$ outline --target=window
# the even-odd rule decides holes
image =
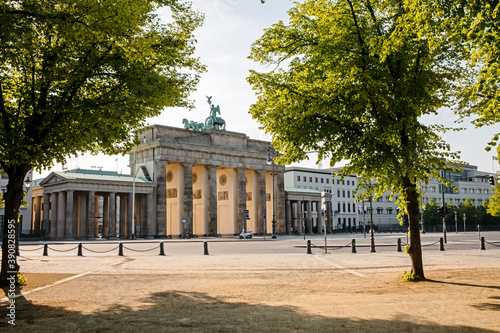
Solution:
[[[303,181],[306,182],[306,176],[303,176]]]
[[[387,213],[388,215],[392,215],[393,213],[393,209],[391,208],[387,208]]]
[[[321,183],[324,183],[324,179],[322,177],[321,179]]]
[[[341,209],[341,205],[339,201],[338,206],[338,213],[339,213]]]
[[[477,189],[477,194],[481,194],[481,189]]]
[[[337,197],[340,197],[340,189],[338,189],[337,192]]]
[[[342,211],[342,212],[346,212],[345,201],[342,205],[343,210]]]
[[[350,198],[350,191],[347,191],[347,197]]]
[[[352,211],[355,212],[356,212],[356,206],[353,202],[352,207]]]
[[[340,183],[339,179],[337,179],[337,185],[341,184]]]
[[[471,195],[472,194],[474,193],[474,189],[472,187],[470,190]]]
[[[312,177],[309,177],[309,182],[313,183],[312,182]]]
[[[318,177],[315,177],[315,183],[318,183]]]
[[[489,190],[487,189],[485,189],[484,192],[484,194],[489,194]]]
[[[350,207],[351,209],[351,207],[349,203],[347,205],[348,210],[349,214],[351,211]]]
[[[390,202],[390,196],[386,196],[386,202]]]
[[[300,176],[297,176],[297,181],[300,182]]]
[[[347,185],[350,185],[350,181],[348,179],[347,181]]]
[[[377,210],[377,214],[381,215],[382,213],[383,215],[383,208],[378,207]]]
[[[345,197],[345,190],[342,190],[342,197]]]
[[[329,178],[327,178],[326,181],[327,184],[329,184]]]

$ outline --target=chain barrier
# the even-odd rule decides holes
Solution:
[[[69,252],[74,250],[78,248],[78,244],[76,247],[70,249],[64,250],[59,250],[49,247],[47,247],[51,250],[58,252]]]
[[[344,246],[327,246],[328,249],[335,250],[341,249],[347,247],[351,247],[352,245],[352,243],[350,242]],[[326,247],[323,245],[319,245],[311,244],[311,247],[324,249]]]
[[[122,247],[125,249],[136,252],[146,252],[155,250],[160,247],[158,246],[160,245],[158,245],[153,248],[145,250],[137,250],[124,246]]]
[[[500,244],[496,244],[491,242],[485,241],[485,243],[486,243],[493,246],[500,247]]]
[[[439,240],[435,242],[430,244],[422,245],[420,246],[423,247],[432,246],[437,244],[440,243],[440,240]]]
[[[117,246],[109,250],[103,251],[97,251],[89,249],[83,246],[81,247],[87,251],[94,253],[106,253],[114,251],[117,249],[118,249],[119,246]]]

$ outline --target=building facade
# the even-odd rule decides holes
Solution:
[[[120,175],[114,172],[85,170],[76,170],[52,173],[33,187],[31,229],[52,239],[74,239],[104,237],[108,238],[137,236],[146,238],[176,236],[183,234],[202,235],[234,235],[251,228],[257,234],[271,233],[284,234],[289,228],[285,221],[284,167],[273,163],[272,158],[277,155],[269,142],[250,139],[244,134],[215,129],[200,131],[158,125],[154,125],[138,135],[141,143],[130,154],[131,175]]]
[[[332,229],[340,232],[354,230],[359,226],[360,221],[358,215],[358,210],[355,201],[355,192],[358,181],[356,175],[345,175],[343,178],[339,175],[333,177],[334,173],[341,171],[341,168],[334,168],[320,169],[297,167],[287,167],[285,173],[285,185],[288,192],[306,192],[303,190],[314,191],[320,193],[325,191],[327,204],[327,215],[330,211],[331,218],[328,231]],[[303,202],[296,198],[294,205],[300,202],[300,212],[312,210],[314,220],[319,210],[318,208],[320,200],[315,200],[311,208],[305,207]],[[296,219],[299,209],[296,209],[293,218]]]

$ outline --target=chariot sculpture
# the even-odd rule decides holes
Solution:
[[[189,121],[185,118],[183,120],[183,124],[185,129],[190,129],[200,131],[205,131],[209,129],[225,130],[225,125],[226,125],[225,121],[221,117],[217,117],[218,113],[220,116],[220,109],[219,105],[215,106],[211,100],[212,96],[206,96],[208,101],[207,101],[210,106],[210,116],[206,118],[204,123],[199,122]]]

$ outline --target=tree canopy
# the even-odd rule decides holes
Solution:
[[[203,16],[191,9],[190,3],[180,0],[8,0],[0,2],[0,167],[9,177],[6,197],[6,220],[16,220],[22,195],[24,177],[29,170],[50,167],[54,161],[64,162],[68,155],[74,155],[80,152],[103,152],[108,154],[128,151],[132,144],[131,131],[143,127],[146,118],[158,115],[165,107],[191,105],[187,98],[190,91],[194,90],[204,66],[193,55],[195,43],[193,31],[202,24]],[[162,22],[155,12],[161,7],[166,7],[171,15],[168,22]],[[7,239],[4,231],[2,274],[6,271]]]
[[[289,23],[279,22],[268,29],[252,46],[250,58],[257,62],[268,65],[269,71],[251,71],[248,81],[256,92],[257,102],[251,106],[250,112],[272,136],[275,147],[282,152],[281,162],[294,162],[307,158],[305,152],[313,150],[320,152],[318,159],[329,158],[332,166],[343,159],[349,161],[342,173],[354,173],[360,176],[360,188],[370,181],[377,179],[372,189],[378,196],[389,190],[399,195],[401,214],[408,213],[412,242],[409,252],[412,259],[412,272],[419,278],[424,278],[422,263],[418,222],[419,192],[416,182],[438,176],[438,169],[457,157],[439,135],[441,127],[424,125],[419,120],[422,115],[438,112],[439,108],[447,105],[457,90],[456,82],[465,73],[454,65],[459,53],[452,47],[435,46],[404,27],[409,17],[403,1],[352,0],[306,0],[289,10]]]
[[[194,49],[193,30],[201,24],[203,16],[191,10],[188,4],[174,0],[102,0],[54,0],[40,1],[29,0],[25,1],[4,1],[0,6],[0,151],[0,166],[5,168],[12,163],[26,163],[38,169],[52,165],[53,161],[63,162],[68,155],[83,151],[113,153],[128,150],[131,130],[144,126],[144,118],[158,115],[166,106],[188,106],[187,94],[194,89],[203,66],[192,56]],[[173,19],[167,24],[161,23],[154,11],[161,6],[169,6]]]
[[[406,28],[416,30],[434,43],[440,43],[446,45],[453,43],[463,50],[462,57],[476,71],[476,75],[472,76],[462,93],[457,96],[462,102],[458,111],[462,116],[475,116],[473,123],[478,127],[500,123],[500,2],[496,0],[452,0],[448,1],[432,0],[421,1],[409,0],[408,7],[415,19]],[[495,135],[486,148],[488,151],[499,143],[499,134]],[[500,146],[497,146],[498,157],[500,158]]]

